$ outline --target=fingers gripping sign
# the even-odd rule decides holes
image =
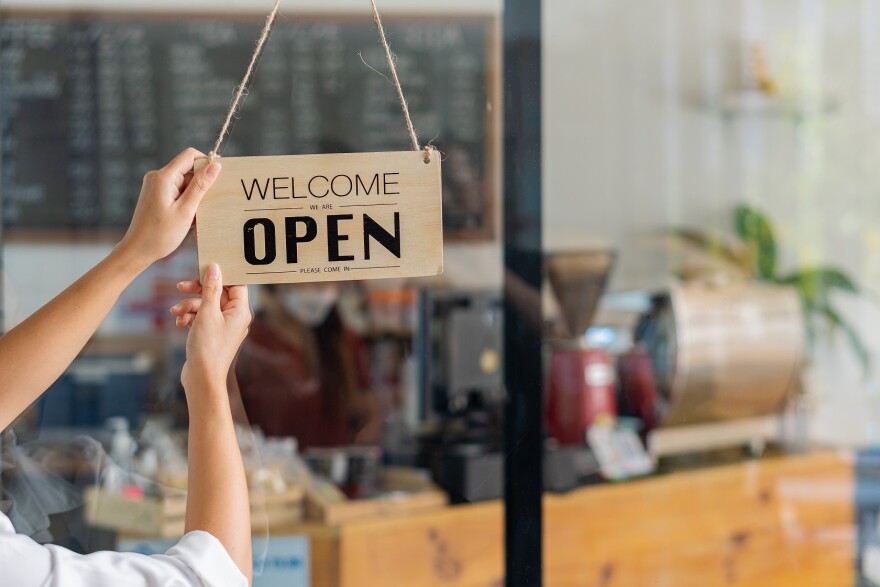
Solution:
[[[219,162],[206,166],[193,174],[192,169],[197,158],[205,156],[198,151],[191,148],[183,151],[161,169],[147,173],[144,178],[142,189],[129,229],[120,243],[121,247],[128,249],[145,266],[174,252],[184,239],[193,225],[197,209],[203,198],[219,175],[221,168]]]
[[[220,311],[220,294],[222,287],[219,266],[216,264],[211,264],[206,273],[205,283],[202,294],[203,304],[209,312]]]
[[[223,287],[220,269],[217,264],[211,264],[206,271],[204,282],[200,288],[201,296],[197,303],[193,299],[182,301],[176,308],[188,301],[186,316],[193,316],[186,322],[192,326],[187,339],[187,361],[184,368],[183,378],[202,377],[210,378],[218,373],[226,373],[247,333],[252,316],[249,304],[247,286],[239,286]],[[179,314],[178,325],[182,321]]]
[[[202,303],[202,284],[200,280],[195,279],[178,282],[177,289],[184,294],[198,296],[200,297],[187,298],[170,308],[170,313],[176,316],[176,325],[180,327],[191,325]],[[225,307],[229,299],[228,291],[230,287],[223,287],[221,294],[221,307]]]

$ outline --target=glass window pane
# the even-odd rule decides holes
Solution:
[[[199,292],[196,236],[187,236],[188,218],[161,259],[137,264],[120,244],[139,198],[157,196],[151,182],[172,181],[174,198],[188,185],[187,167],[166,176],[144,175],[164,166],[188,146],[209,152],[260,32],[263,6],[251,3],[243,13],[165,9],[158,13],[99,10],[73,14],[46,6],[13,5],[0,11],[0,97],[5,338],[0,345],[2,385],[34,403],[1,410],[23,414],[2,434],[2,510],[18,533],[75,551],[165,552],[199,523],[193,499],[227,494],[237,477],[231,473],[206,489],[195,459],[213,446],[240,447],[249,494],[255,585],[362,585],[364,575],[383,585],[468,581],[479,559],[479,582],[500,582],[503,575],[503,478],[504,332],[502,246],[502,42],[500,2],[458,3],[426,11],[397,1],[382,14],[418,137],[441,156],[445,272],[434,278],[248,286],[253,321],[227,378],[201,377],[192,327]],[[234,156],[407,150],[411,144],[367,3],[332,12],[314,2],[308,10],[284,12],[274,28],[222,149],[220,163]],[[214,563],[193,571],[237,576],[229,560],[202,543],[197,550]],[[39,309],[90,271],[102,279],[80,281],[47,321]],[[24,358],[3,372],[4,354],[21,346]],[[204,403],[213,385],[223,389],[222,400]],[[241,500],[230,500],[222,518],[232,518]],[[205,425],[213,442],[199,443]],[[161,225],[148,233],[158,239],[164,234]]]
[[[612,260],[605,280],[569,280],[568,295],[556,288],[558,308],[586,349],[551,342],[546,397],[551,407],[548,434],[571,447],[587,441],[608,483],[545,499],[545,580],[546,584],[669,585],[869,585],[875,581],[876,504],[871,496],[875,429],[875,350],[872,254],[876,201],[873,195],[874,109],[875,10],[871,3],[812,1],[717,1],[609,2],[544,2],[544,230],[550,280],[563,252],[575,250]],[[587,317],[590,284],[602,290],[595,311]],[[599,264],[583,261],[581,273],[603,274]]]

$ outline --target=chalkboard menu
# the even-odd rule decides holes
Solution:
[[[262,24],[261,17],[211,20],[204,17],[65,16],[0,13],[0,178],[4,223],[9,231],[47,232],[69,229],[121,229],[128,225],[144,172],[159,167],[187,145],[208,152],[247,64]],[[223,156],[405,150],[410,146],[394,88],[382,74],[388,70],[367,10],[357,18],[281,17],[272,33],[237,121],[221,151]],[[444,220],[447,236],[482,237],[491,236],[497,172],[497,67],[493,23],[487,19],[389,19],[386,27],[416,127],[423,142],[432,141],[444,154]]]

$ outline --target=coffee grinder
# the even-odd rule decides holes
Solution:
[[[587,431],[596,421],[613,421],[617,415],[614,359],[606,350],[592,347],[587,343],[586,333],[593,319],[613,266],[614,256],[611,251],[596,250],[577,252],[549,253],[544,260],[550,286],[558,302],[567,333],[565,337],[548,340],[549,362],[545,400],[547,432],[560,445],[584,445]]]

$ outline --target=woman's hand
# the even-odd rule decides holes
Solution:
[[[182,152],[160,170],[148,172],[144,178],[141,193],[130,226],[119,247],[127,251],[145,266],[174,252],[187,235],[194,222],[196,211],[203,197],[213,184],[221,169],[218,163],[208,165],[193,176],[192,171],[195,159],[206,156],[195,149],[190,148]]]
[[[219,265],[211,264],[206,271],[205,280],[197,314],[194,319],[187,339],[186,350],[187,360],[182,371],[182,382],[189,398],[197,389],[218,387],[224,389],[228,371],[247,333],[252,316],[249,304],[247,287],[242,285],[223,288]]]
[[[235,433],[226,384],[228,371],[246,334],[252,317],[248,301],[247,286],[234,286],[227,288],[225,302],[220,267],[212,263],[205,273],[200,304],[188,335],[186,347],[187,360],[181,377],[186,394],[190,418],[188,450],[189,499],[186,506],[185,531],[204,530],[220,541],[250,583],[252,579],[252,557],[250,507],[245,471]]]
[[[195,318],[202,303],[202,297],[196,297],[192,298],[186,298],[176,305],[170,308],[170,312],[176,316],[176,326],[181,327],[190,326]],[[202,284],[197,278],[192,280],[182,281],[177,284],[177,289],[182,293],[190,295],[201,296],[202,292]],[[221,307],[225,305],[229,299],[228,294],[228,287],[224,287],[221,296]]]
[[[203,154],[190,148],[178,156],[160,171],[147,174],[130,228],[118,247],[95,267],[29,318],[0,338],[0,429],[5,428],[29,406],[63,373],[88,341],[124,289],[151,263],[173,252],[186,236],[193,222],[199,203],[219,172],[219,165],[209,166],[192,177],[189,173],[196,158]],[[245,298],[238,305],[247,305],[246,293],[238,292]]]

